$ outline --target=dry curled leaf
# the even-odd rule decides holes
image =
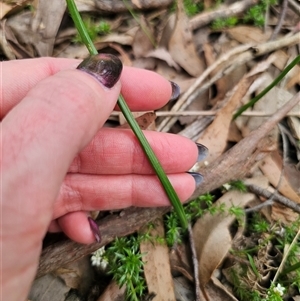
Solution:
[[[209,282],[213,273],[222,261],[231,247],[232,239],[229,227],[235,219],[234,215],[227,213],[232,206],[238,206],[243,208],[244,206],[255,199],[255,195],[250,193],[243,193],[236,191],[230,191],[223,195],[214,205],[215,207],[223,205],[225,209],[224,213],[221,212],[213,215],[211,213],[207,213],[196,222],[194,226],[193,231],[196,249],[199,262],[199,279],[202,290],[204,290],[205,285]]]
[[[145,278],[147,283],[148,291],[155,294],[155,300],[158,301],[175,301],[174,286],[172,278],[170,265],[169,258],[169,250],[167,246],[163,244],[156,242],[145,241],[141,243],[140,248],[142,254],[146,254],[143,256],[144,266],[144,272]],[[151,236],[154,237],[158,236],[160,237],[164,237],[164,228],[162,218],[155,221],[155,229],[151,230]]]
[[[98,301],[113,301],[120,300],[120,301],[125,299],[125,294],[126,286],[123,286],[120,288],[116,281],[112,280],[105,290],[97,300]]]
[[[268,156],[260,163],[260,168],[271,184],[275,187],[277,187],[279,183],[280,184],[278,188],[278,190],[281,194],[295,202],[299,204],[300,204],[300,197],[293,189],[284,175],[281,178],[282,167],[278,165],[275,159],[275,153]]]
[[[179,0],[178,5],[177,16],[174,30],[172,35],[169,41],[169,51],[173,59],[188,73],[192,76],[197,77],[202,73],[204,69],[204,65],[197,54],[193,40],[192,32],[190,30],[188,17],[186,16],[182,0]]]

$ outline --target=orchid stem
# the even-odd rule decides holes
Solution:
[[[120,94],[119,98],[117,103],[121,110],[125,118],[139,141],[142,148],[154,170],[162,185],[167,195],[177,214],[183,228],[183,229],[187,229],[188,223],[187,218],[184,212],[184,209],[180,201],[178,196],[168,178],[155,154],[146,138],[133,116],[122,95]],[[79,13],[74,0],[66,0],[68,9],[79,34],[83,42],[91,55],[99,54],[93,43],[87,31],[83,21]]]

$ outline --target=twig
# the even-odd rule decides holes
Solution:
[[[285,253],[282,260],[281,261],[280,266],[279,266],[273,279],[273,283],[275,283],[276,282],[278,277],[282,270],[287,259],[289,254],[290,254],[291,249],[293,248],[297,241],[300,235],[300,229],[299,229],[292,242],[289,246],[287,251]]]
[[[195,30],[204,26],[210,23],[216,19],[219,18],[226,18],[228,17],[237,15],[243,12],[250,7],[258,3],[258,0],[245,0],[243,1],[237,1],[231,5],[222,5],[218,6],[215,10],[202,13],[197,15],[190,20],[189,24],[191,29]]]
[[[253,212],[257,212],[266,207],[271,206],[275,203],[274,202],[273,199],[268,199],[268,200],[260,204],[250,208],[248,208],[244,210],[246,214]]]
[[[300,16],[300,5],[298,5],[295,1],[291,0],[288,0],[288,4],[291,9],[299,16]]]
[[[198,262],[196,250],[194,240],[192,228],[190,222],[188,225],[188,232],[190,244],[192,255],[193,267],[194,271],[194,275],[195,289],[196,301],[201,301],[200,283],[199,278],[199,264]]]
[[[255,56],[259,56],[284,47],[291,46],[298,44],[300,39],[300,33],[295,33],[297,34],[291,35],[289,34],[282,38],[275,41],[270,41],[264,44],[256,45],[258,46],[253,47],[254,53],[255,51]]]
[[[158,117],[173,116],[214,116],[219,112],[216,110],[203,111],[199,110],[200,111],[180,111],[176,112],[168,111],[155,111],[155,115]],[[267,113],[259,111],[246,111],[241,114],[241,116],[260,117],[269,117],[273,115],[273,113]],[[300,117],[300,111],[299,113],[295,112],[291,112],[285,115],[287,116],[291,116]],[[122,113],[120,112],[115,112],[111,113],[111,116],[114,116],[118,117],[122,115]]]
[[[300,158],[300,145],[298,145],[297,140],[291,133],[288,129],[283,126],[281,126],[282,128],[283,133],[285,133],[285,134],[289,139],[290,143],[295,147],[297,152],[297,157],[299,161]],[[300,117],[299,115],[298,117]]]
[[[260,187],[256,185],[250,184],[246,184],[247,188],[254,193],[255,193],[268,199],[272,198],[272,202],[273,201],[277,202],[293,210],[298,213],[300,213],[300,204],[298,204],[287,198],[275,192],[272,193],[267,190]]]
[[[193,95],[194,93],[200,86],[203,82],[210,74],[214,70],[220,65],[224,63],[229,61],[231,58],[236,56],[250,49],[252,45],[243,45],[235,48],[229,51],[223,55],[214,63],[210,66],[197,78],[195,82],[182,96],[172,108],[171,111],[183,111],[195,98]],[[158,127],[158,131],[168,131],[175,122],[176,122],[177,118],[165,118]]]
[[[182,111],[196,99],[199,95],[197,91],[206,78],[217,68],[222,64],[224,64],[223,70],[227,69],[226,74],[244,63],[248,62],[256,57],[281,48],[284,47],[293,45],[298,43],[300,38],[300,33],[296,33],[295,35],[291,36],[287,36],[281,39],[274,41],[268,42],[264,44],[249,45],[245,45],[239,46],[229,51],[223,55],[210,66],[198,77],[194,83],[180,98],[175,105],[171,109],[172,112],[177,111]],[[177,117],[168,117],[161,122],[158,127],[158,131],[168,132],[173,125],[178,119]],[[222,71],[213,77],[216,80],[225,75],[225,71]],[[208,88],[213,83],[212,78],[206,88]]]
[[[284,132],[282,127],[279,122],[278,127],[279,129],[282,137],[283,151],[283,160],[282,167],[279,180],[277,185],[276,188],[276,192],[278,192],[278,188],[280,187],[284,174],[286,164],[287,160],[288,148],[288,142],[287,137]]]
[[[267,25],[269,20],[270,12],[270,8],[269,1],[266,1],[266,7],[265,16],[264,29],[264,33],[268,32],[267,31]]]
[[[288,4],[288,0],[283,0],[282,7],[282,9],[279,20],[269,40],[274,40],[278,34],[283,24],[284,19],[286,15]]]

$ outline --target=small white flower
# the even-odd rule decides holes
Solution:
[[[108,266],[108,262],[107,258],[103,257],[105,258],[102,258],[102,260],[100,264],[100,269],[104,271],[105,271]]]
[[[276,231],[275,230],[275,234],[280,235],[278,236],[283,237],[286,231],[285,230],[283,227],[280,227],[280,229]]]
[[[231,185],[229,183],[225,183],[224,185],[223,183],[223,187],[228,191],[231,189]]]
[[[93,255],[91,258],[91,264],[94,266],[100,266],[101,262],[101,258]]]
[[[283,296],[285,289],[282,285],[281,287],[281,284],[278,283],[276,287],[273,288],[273,291],[281,296]]]
[[[105,247],[104,246],[100,248],[91,254],[95,255],[94,256],[102,257],[104,255],[105,251]]]
[[[105,252],[105,248],[104,246],[100,248],[99,249],[92,253],[91,259],[91,263],[92,265],[97,267],[101,269],[101,270],[105,270],[107,268],[108,264],[108,259],[104,256]]]

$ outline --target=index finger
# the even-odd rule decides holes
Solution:
[[[38,82],[63,70],[70,69],[75,69],[81,61],[75,59],[53,58],[40,58],[1,62],[0,64],[3,76],[2,85],[2,96],[0,93],[0,102],[2,105],[0,118],[2,118],[7,114],[9,110],[22,100],[26,95]],[[165,105],[171,97],[172,89],[170,82],[154,72],[125,66],[121,75],[122,93],[131,110],[135,111],[144,110],[155,110]]]

